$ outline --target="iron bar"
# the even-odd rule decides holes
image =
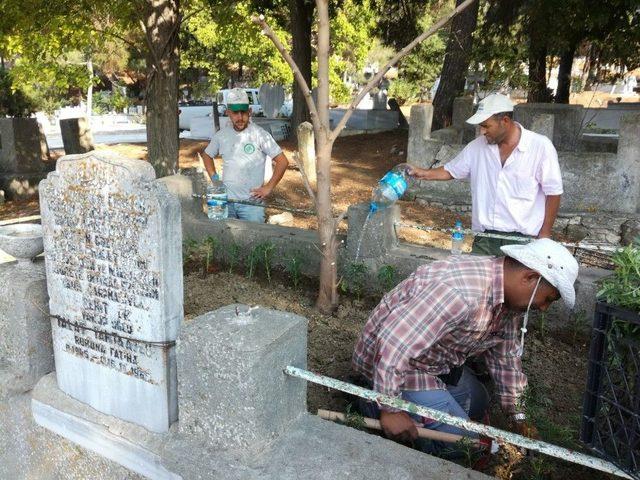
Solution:
[[[509,443],[526,449],[535,451],[601,471],[613,474],[626,479],[633,478],[616,466],[604,460],[540,441],[461,418],[394,397],[360,387],[329,377],[312,373],[312,372],[288,365],[284,370],[285,374],[341,391],[384,405],[410,413],[432,419],[495,439],[499,443]]]

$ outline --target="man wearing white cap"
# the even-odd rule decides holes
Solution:
[[[472,193],[472,227],[474,231],[526,237],[549,238],[555,221],[563,188],[561,174],[556,150],[549,139],[526,129],[512,119],[514,105],[509,98],[501,94],[491,94],[481,101],[475,114],[466,121],[471,124],[480,126],[481,135],[466,146],[457,157],[442,167],[431,169],[412,167],[412,175],[419,179],[434,180],[469,179]],[[501,255],[500,247],[513,241],[487,237],[475,237],[473,248],[474,254]]]
[[[223,182],[226,186],[230,202],[228,206],[229,218],[233,218],[262,223],[264,222],[264,207],[235,203],[231,200],[246,200],[260,202],[267,198],[281,179],[288,165],[288,160],[270,133],[250,122],[251,111],[247,94],[244,89],[234,88],[229,92],[226,114],[230,120],[230,124],[216,132],[209,144],[202,153],[205,168],[212,179],[217,180],[218,176],[213,159],[220,154],[223,162]],[[276,163],[270,181],[264,184],[265,168],[268,157]]]
[[[516,431],[528,435],[535,434],[535,429],[529,426],[523,408],[523,393],[527,383],[521,361],[529,309],[544,311],[561,297],[569,308],[573,308],[575,301],[574,283],[578,274],[578,264],[567,248],[549,239],[539,239],[525,245],[512,245],[501,247],[505,257],[457,256],[422,266],[385,296],[370,316],[356,345],[351,366],[374,390],[448,413],[465,419],[480,420],[484,417],[489,398],[486,390],[469,368],[462,365],[469,356],[478,356],[484,360],[495,385],[495,391],[503,410],[510,418]],[[380,409],[371,403],[361,405],[364,415],[379,415],[383,429],[388,437],[404,442],[416,440],[417,435],[416,424],[435,430],[474,437],[472,433],[429,419],[415,416],[384,406]],[[422,445],[428,451],[437,450],[441,445]]]

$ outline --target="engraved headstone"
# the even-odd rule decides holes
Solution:
[[[178,200],[168,192],[162,183],[155,181],[154,171],[150,163],[121,157],[105,152],[92,152],[87,154],[66,156],[57,161],[57,168],[40,184],[40,199],[57,382],[62,391],[100,411],[143,426],[152,431],[164,433],[177,418],[177,405],[175,344],[183,312],[180,209]]]
[[[263,84],[260,88],[258,98],[264,114],[265,118],[276,118],[282,107],[285,99],[285,95],[284,88],[280,85]]]

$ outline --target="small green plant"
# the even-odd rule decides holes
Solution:
[[[546,339],[547,329],[548,328],[547,321],[546,312],[540,312],[538,315],[538,322],[537,327],[540,338],[543,343]]]
[[[247,277],[251,279],[260,265],[263,268],[269,284],[271,281],[271,271],[274,251],[275,247],[273,243],[269,242],[263,242],[256,245],[251,251],[248,258],[248,262]]]
[[[241,250],[239,245],[234,242],[228,245],[226,259],[227,257],[228,271],[229,273],[233,273],[234,268],[236,268],[240,263],[240,256]]]
[[[624,308],[636,311],[640,311],[640,250],[639,245],[640,241],[640,237],[634,240],[633,244],[615,252],[612,258],[615,268],[614,273],[602,281],[600,290],[598,292],[598,297],[613,305]]]
[[[182,246],[183,260],[183,265],[185,266],[189,263],[193,261],[193,257],[197,249],[198,243],[195,239],[185,239]]]
[[[359,301],[363,294],[367,276],[369,272],[369,268],[365,263],[359,262],[353,262],[346,266],[343,276],[340,282],[340,290],[344,293],[352,293]]]
[[[393,288],[397,283],[398,272],[394,265],[382,265],[378,271],[377,277],[381,288],[382,292],[385,293]]]
[[[345,412],[345,425],[361,430],[365,430],[366,426],[363,415],[359,412],[355,410],[353,404],[349,403],[346,407]]]
[[[289,276],[293,285],[295,289],[299,287],[302,275],[303,257],[299,252],[294,252],[291,256],[287,257],[285,261],[285,269]]]
[[[531,460],[532,480],[543,480],[547,479],[552,470],[551,465],[549,465],[543,457],[536,457]]]
[[[541,439],[546,441],[564,446],[568,448],[576,448],[577,444],[576,440],[577,434],[576,430],[565,425],[560,424],[549,417],[548,413],[552,406],[552,402],[548,394],[548,387],[535,382],[530,377],[529,382],[523,396],[523,401],[524,409],[529,420],[537,429]],[[571,422],[571,424],[577,425],[579,423]]]
[[[572,342],[575,344],[579,335],[584,332],[585,328],[587,325],[587,319],[585,310],[580,310],[573,315],[572,330]]]
[[[204,265],[205,273],[209,272],[213,264],[214,256],[218,241],[214,237],[208,236],[203,242],[204,257],[205,257]]]

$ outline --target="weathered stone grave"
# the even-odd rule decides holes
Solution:
[[[59,123],[65,152],[66,155],[86,153],[94,149],[93,136],[91,130],[89,119],[85,117],[75,118],[61,119]]]
[[[166,431],[177,418],[177,401],[175,345],[183,309],[180,208],[178,202],[155,177],[153,168],[146,162],[96,152],[82,155],[66,156],[59,160],[57,167],[40,186],[40,197],[57,381],[62,391],[102,412],[136,423],[156,432]]]
[[[38,182],[45,177],[49,164],[49,151],[43,130],[35,118],[0,118],[0,189],[4,190],[7,200],[30,198],[36,195]]]

